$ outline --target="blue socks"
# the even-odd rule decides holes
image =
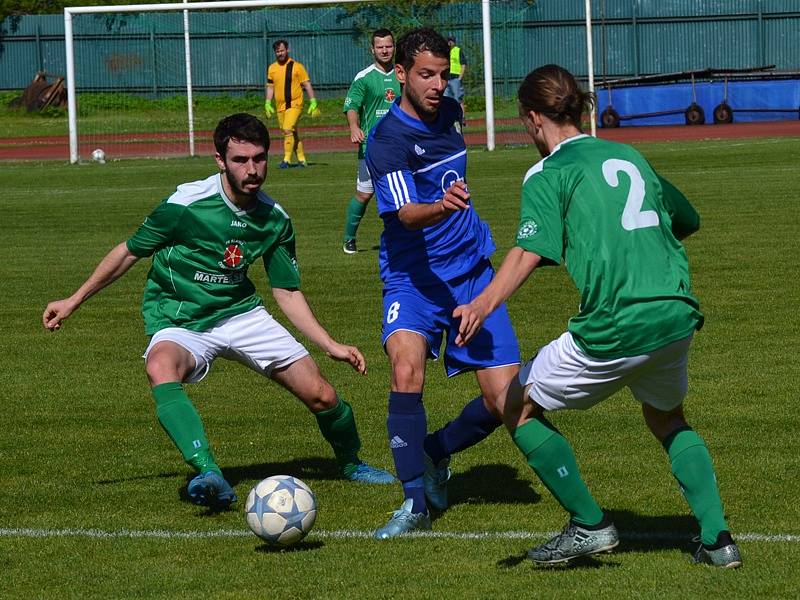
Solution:
[[[412,499],[413,505],[412,512],[427,512],[424,494],[423,476],[424,464],[423,442],[427,431],[427,422],[421,393],[408,393],[391,391],[389,397],[387,426],[390,447],[393,455],[397,476],[401,481],[406,499]]]
[[[455,453],[472,446],[483,440],[503,423],[499,420],[486,409],[482,396],[478,396],[465,406],[459,416],[437,431],[427,436],[424,443],[424,450],[435,464]]]

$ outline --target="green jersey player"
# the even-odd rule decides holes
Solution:
[[[349,125],[351,142],[359,145],[358,159],[358,171],[355,194],[348,203],[343,241],[343,251],[347,254],[357,253],[356,237],[358,228],[374,190],[365,159],[367,136],[380,119],[386,114],[396,98],[400,96],[400,87],[397,81],[393,65],[394,51],[394,37],[388,29],[379,29],[372,34],[371,51],[375,61],[356,75],[348,91],[343,108]]]
[[[301,400],[315,416],[322,434],[332,446],[344,476],[350,480],[390,484],[394,479],[389,473],[362,463],[357,457],[360,442],[350,404],[339,398],[304,347],[267,312],[246,272],[257,259],[263,260],[275,301],[292,324],[333,359],[349,363],[359,373],[367,371],[362,353],[357,348],[334,341],[316,318],[299,288],[300,280],[292,222],[282,207],[260,189],[266,177],[269,136],[262,122],[248,114],[234,114],[222,120],[214,132],[215,160],[221,172],[203,180],[184,184],[154,209],[131,238],[112,249],[82,286],[70,297],[47,304],[42,321],[47,330],[56,330],[83,302],[123,275],[140,259],[152,255],[152,266],[147,277],[142,305],[146,333],[151,337],[144,358],[159,421],[190,466],[199,474],[188,485],[188,494],[196,503],[224,509],[237,499],[235,491],[224,478],[214,458],[200,417],[183,389],[183,384],[202,381],[217,356],[235,360],[277,382]]]
[[[690,428],[682,411],[687,388],[687,358],[693,334],[704,320],[691,289],[687,256],[679,240],[699,229],[699,217],[682,193],[655,172],[637,151],[626,145],[596,139],[580,133],[581,115],[593,98],[580,90],[572,74],[553,64],[531,71],[519,89],[520,117],[543,158],[527,172],[523,185],[520,223],[516,241],[491,284],[469,304],[458,307],[454,313],[461,318],[458,343],[468,343],[491,311],[515,292],[538,266],[563,262],[580,293],[580,312],[570,319],[567,332],[540,350],[506,389],[504,421],[528,463],[571,516],[563,532],[527,553],[535,563],[560,563],[579,556],[612,550],[619,543],[615,526],[594,500],[582,479],[570,445],[543,415],[546,410],[587,409],[626,386],[641,404],[646,424],[668,453],[672,471],[701,527],[701,542],[694,561],[722,567],[740,567],[741,555],[728,530],[709,453],[701,437]]]

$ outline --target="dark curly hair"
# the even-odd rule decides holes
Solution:
[[[232,139],[264,145],[265,151],[269,149],[270,142],[268,130],[258,118],[246,113],[237,113],[223,118],[217,126],[214,132],[214,145],[217,152],[220,156],[225,157],[229,141]]]
[[[429,28],[418,28],[409,31],[399,38],[396,45],[396,53],[395,60],[396,64],[400,64],[407,72],[413,65],[416,57],[419,53],[427,51],[436,57],[449,59],[450,53],[450,49],[444,37],[433,29]]]

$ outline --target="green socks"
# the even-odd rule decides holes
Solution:
[[[321,433],[331,446],[339,464],[345,476],[349,476],[360,464],[357,454],[361,446],[361,442],[357,431],[353,412],[351,406],[344,400],[338,398],[338,403],[334,407],[315,414],[316,419]]]
[[[528,463],[547,488],[571,516],[572,521],[578,524],[591,527],[600,523],[605,515],[592,496],[582,479],[571,447],[565,438],[543,417],[539,417],[518,427],[512,435],[513,441],[526,457]]]
[[[357,230],[366,210],[367,204],[360,202],[354,197],[352,197],[349,202],[347,209],[346,218],[345,229],[343,241],[347,241],[352,239],[356,239]]]
[[[673,433],[664,440],[663,445],[669,456],[672,472],[679,484],[686,500],[700,525],[702,543],[709,546],[715,544],[719,533],[724,530],[728,530],[718,489],[715,474],[710,455],[701,437],[691,428],[683,428]]]
[[[180,451],[185,461],[199,472],[213,471],[222,476],[221,471],[215,461],[205,434],[203,425],[199,415],[186,394],[180,382],[172,382],[153,386],[152,392],[155,399],[157,416],[160,423],[173,442]]]

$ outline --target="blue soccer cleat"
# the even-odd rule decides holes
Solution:
[[[412,513],[413,500],[409,498],[405,500],[399,509],[393,512],[392,516],[386,525],[376,530],[373,538],[380,539],[390,539],[414,531],[431,530],[431,525],[430,516],[426,513]]]
[[[290,166],[290,164],[286,161],[281,161],[278,166],[279,169],[288,169]]]
[[[451,471],[449,467],[450,461],[449,457],[442,459],[438,464],[434,464],[430,457],[425,453],[424,457],[425,465],[425,470],[423,475],[423,479],[426,498],[429,504],[438,510],[443,511],[448,507],[448,493],[447,484],[451,476]]]
[[[353,471],[344,474],[347,480],[357,482],[371,484],[391,484],[396,482],[396,478],[387,471],[371,466],[364,462],[360,462]]]
[[[206,471],[193,478],[188,485],[187,490],[190,497],[195,504],[207,506],[214,508],[226,508],[236,501],[237,497],[234,490],[223,477],[213,471]]]

